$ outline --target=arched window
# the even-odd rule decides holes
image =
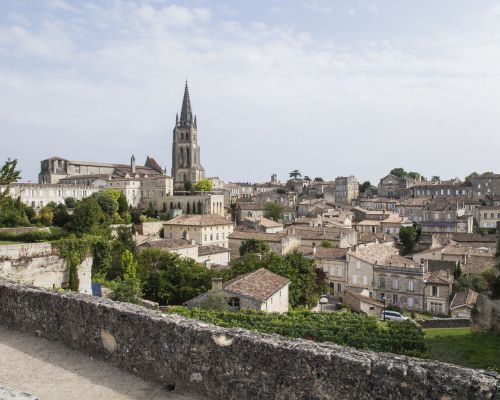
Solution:
[[[190,149],[188,148],[186,148],[186,167],[190,167],[191,165],[190,153]]]

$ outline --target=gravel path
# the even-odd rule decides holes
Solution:
[[[95,400],[105,399],[110,400],[159,400],[163,399],[174,400],[194,400],[200,398],[168,391],[164,386],[146,381],[140,378],[116,368],[100,360],[93,359],[88,356],[65,347],[58,343],[14,331],[8,330],[0,325],[0,386],[32,394],[42,400],[90,399]]]

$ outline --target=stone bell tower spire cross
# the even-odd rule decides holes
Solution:
[[[187,80],[186,82],[180,117],[176,119],[176,123],[173,132],[172,159],[172,177],[174,178],[176,189],[181,190],[187,186],[187,182],[194,183],[204,178],[205,172],[200,162],[200,150],[197,140],[197,120],[195,115],[193,119],[193,116]]]

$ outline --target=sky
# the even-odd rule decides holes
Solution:
[[[188,78],[193,112],[197,114],[201,161],[208,176],[217,176],[226,181],[267,181],[274,172],[283,182],[295,168],[305,175],[327,179],[348,175],[375,183],[396,166],[421,173],[425,176],[463,177],[473,171],[500,171],[500,1],[440,0],[403,1],[399,0],[190,0],[186,1],[148,0],[0,0],[0,164],[9,157],[18,159],[24,181],[36,181],[42,160],[55,155],[71,160],[128,163],[132,154],[143,164],[147,156],[154,157],[170,174],[172,133],[176,113],[180,113],[184,84]]]

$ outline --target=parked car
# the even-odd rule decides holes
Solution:
[[[380,320],[384,320],[403,321],[408,320],[408,317],[405,316],[398,312],[394,311],[385,310],[381,313],[380,318]]]

